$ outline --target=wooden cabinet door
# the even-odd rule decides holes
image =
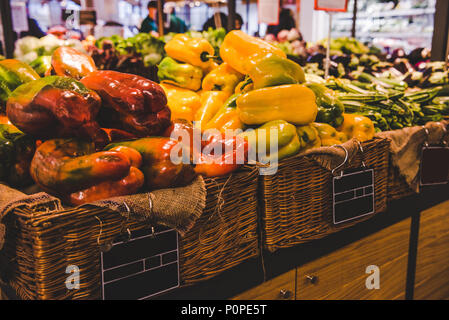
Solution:
[[[449,200],[426,210],[421,213],[420,218],[417,257],[415,278],[414,299],[418,300],[427,299],[449,299]]]
[[[260,285],[236,296],[231,299],[235,300],[291,300],[295,299],[295,291],[296,269],[290,271],[268,281],[267,281]]]
[[[296,295],[297,299],[404,299],[405,295],[410,229],[411,218],[408,218],[382,230],[309,263],[298,267],[297,276],[297,286]],[[374,275],[366,272],[369,266],[376,266],[379,271],[379,289],[367,289],[366,281]]]

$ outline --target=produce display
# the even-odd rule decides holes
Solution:
[[[125,56],[131,54],[139,55],[142,59],[143,64],[147,67],[159,63],[162,59],[164,55],[164,42],[161,40],[146,33],[140,33],[135,36],[125,39],[117,35],[110,37],[104,37],[97,40],[95,45],[99,50],[105,50],[109,47],[104,45],[112,45],[115,49],[119,57],[120,56]],[[101,51],[96,52],[101,54]]]
[[[42,68],[42,64],[48,63],[48,60],[56,49],[60,47],[71,47],[77,50],[77,51],[86,52],[84,44],[80,41],[75,39],[70,39],[66,40],[60,39],[54,35],[50,34],[39,39],[31,36],[27,36],[16,41],[15,45],[14,58],[32,65],[39,74],[43,77]]]
[[[198,175],[213,177],[229,174],[245,163],[272,163],[309,149],[340,144],[352,138],[363,141],[372,139],[376,131],[396,129],[440,120],[449,113],[448,77],[441,63],[417,64],[381,59],[365,46],[351,39],[336,39],[331,42],[334,69],[328,79],[322,78],[323,58],[309,53],[302,66],[276,43],[250,36],[241,31],[210,30],[202,33],[170,34],[160,40],[144,33],[128,39],[114,37],[98,39],[93,47],[90,38],[89,55],[65,45],[51,49],[51,56],[43,55],[28,64],[17,60],[0,60],[0,99],[4,102],[6,114],[0,132],[0,154],[8,159],[0,168],[0,178],[12,185],[33,181],[44,190],[59,197],[69,204],[78,205],[109,197],[133,194],[141,191],[187,185]],[[299,40],[298,35],[281,34],[282,41]],[[196,129],[202,132],[200,144],[195,144],[193,137]],[[183,161],[174,162],[171,155],[182,152]],[[143,71],[145,67],[154,68],[154,75]]]
[[[126,39],[116,35],[114,36],[101,38],[87,46],[87,50],[92,57],[99,70],[110,70],[134,74],[146,77],[153,80],[157,80],[156,70],[154,66],[160,62],[165,55],[164,48],[164,41],[145,33],[141,33],[133,37]]]

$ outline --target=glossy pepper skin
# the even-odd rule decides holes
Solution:
[[[318,123],[316,122],[311,124],[313,127],[317,129],[321,142],[322,147],[323,146],[331,146],[340,144],[348,140],[346,134],[337,131],[335,128],[328,124],[324,123]]]
[[[232,68],[243,74],[248,74],[252,67],[261,59],[270,54],[274,54],[284,58],[286,58],[286,54],[279,48],[261,39],[248,35],[242,31],[238,30],[233,30],[226,35],[222,44],[220,47],[220,56],[224,62],[228,63]]]
[[[154,82],[145,78],[135,75],[111,71],[96,71],[83,78],[81,82],[88,88],[95,91],[101,96],[104,107],[109,108],[108,112],[116,114],[118,119],[116,123],[118,129],[123,129],[140,137],[160,135],[170,124],[171,113],[167,103],[167,98],[161,86]]]
[[[362,142],[373,139],[375,132],[374,124],[369,118],[361,115],[344,113],[343,115],[344,119],[343,124],[337,129],[346,134],[350,138],[354,138]]]
[[[195,113],[201,107],[200,95],[194,91],[164,83],[161,84],[161,85],[167,97],[167,103],[171,111],[172,119],[184,119],[189,121],[193,121]]]
[[[105,181],[113,181],[124,177],[129,174],[130,166],[130,162],[127,156],[123,153],[112,151],[94,153],[94,145],[84,141],[72,139],[53,139],[42,143],[37,149],[32,161],[30,170],[32,178],[41,188],[50,193],[56,195],[64,195],[84,189]]]
[[[177,86],[195,91],[199,90],[201,87],[201,83],[203,75],[203,72],[201,68],[188,64],[179,63],[173,59],[169,57],[165,57],[158,66],[158,72],[157,74],[160,82],[172,84]]]
[[[240,119],[244,124],[251,125],[259,125],[274,120],[282,119],[296,125],[303,125],[314,122],[318,111],[313,91],[302,85],[298,84],[291,85],[285,85],[252,90],[238,97],[236,103]]]
[[[174,59],[202,68],[203,70],[207,70],[210,66],[212,61],[211,58],[214,54],[214,50],[210,43],[206,39],[200,38],[192,38],[184,34],[177,34],[165,44],[164,48],[168,56]]]
[[[108,142],[108,137],[95,120],[101,105],[101,100],[97,93],[87,88],[81,83],[72,78],[55,76],[50,76],[23,84],[12,93],[7,102],[7,116],[14,125],[22,131],[39,139],[60,138],[77,137],[94,142],[97,148],[102,149]]]
[[[215,69],[218,68],[219,64],[217,62],[213,61],[211,61],[209,66],[208,68],[203,70],[204,74],[205,75],[206,75],[211,72]]]
[[[219,136],[213,136],[206,142],[201,154],[199,156],[199,160],[195,167],[195,172],[206,177],[213,177],[226,175],[231,173],[247,162],[248,150],[248,142],[243,137],[235,136],[229,138],[224,135]],[[208,151],[213,150],[221,150],[220,154],[216,155]]]
[[[263,163],[272,160],[277,157],[278,161],[290,156],[297,154],[301,148],[301,144],[295,126],[283,120],[275,120],[266,123],[260,127],[253,131],[248,131],[239,135],[240,137],[244,137],[248,140],[250,148],[257,151],[259,161]],[[277,132],[277,145],[278,151],[274,153],[270,153],[271,146],[270,141],[271,141],[273,132]],[[260,144],[264,142],[264,146]]]
[[[6,102],[10,94],[18,87],[22,84],[35,80],[39,79],[40,77],[30,66],[25,63],[18,60],[12,59],[6,59],[0,61],[0,102]]]
[[[136,194],[143,185],[144,183],[144,176],[142,172],[135,167],[131,167],[128,175],[121,179],[102,182],[91,187],[71,194],[68,197],[67,202],[74,206],[78,206],[100,200],[115,197]]]
[[[94,60],[90,56],[76,50],[70,47],[60,47],[55,50],[52,56],[52,66],[55,73],[60,76],[68,76],[79,80],[84,77],[97,70]]]
[[[230,67],[228,63],[224,62],[205,76],[202,82],[202,89],[205,91],[224,91],[230,95],[234,92],[235,88],[239,82],[243,80],[244,76],[240,73]]]
[[[250,70],[248,74],[253,83],[254,89],[290,84],[299,84],[305,82],[305,73],[300,65],[286,58],[284,58],[274,54],[270,54],[257,62]]]
[[[209,121],[213,118],[224,104],[229,97],[228,93],[221,91],[206,91],[201,94],[201,106],[196,112],[194,117],[194,121],[201,123],[201,129],[204,129]]]
[[[242,129],[244,126],[238,115],[236,101],[240,94],[234,94],[225,101],[225,102],[212,119],[208,122],[204,128],[204,130],[211,129],[216,129],[224,133],[228,128],[233,130],[238,129]]]
[[[124,146],[132,148],[138,151],[142,156],[142,163],[141,170],[144,174],[145,178],[145,187],[150,190],[173,187],[177,187],[186,185],[192,181],[196,175],[192,165],[180,163],[176,164],[171,160],[170,155],[173,148],[177,151],[180,145],[178,141],[163,137],[152,137],[150,138],[144,138],[136,140],[116,143],[108,145],[105,150],[108,150],[118,146]]]
[[[331,124],[334,128],[340,126],[343,122],[343,117],[344,107],[343,103],[339,100],[335,92],[321,84],[315,83],[308,83],[307,86],[309,88],[315,93],[317,106],[318,106],[318,112],[316,120],[318,122]]]

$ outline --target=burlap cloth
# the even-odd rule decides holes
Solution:
[[[204,181],[202,177],[198,176],[191,184],[185,187],[155,190],[151,192],[107,199],[84,205],[81,207],[89,206],[105,207],[117,212],[128,218],[167,226],[176,229],[182,236],[190,229],[201,215],[206,204],[206,197],[207,193]],[[60,211],[65,209],[60,200],[46,193],[42,192],[28,195],[15,189],[10,188],[4,184],[0,184],[0,250],[2,249],[6,232],[5,224],[1,223],[2,219],[16,208],[25,206],[34,211],[44,208],[54,211]]]
[[[446,132],[449,121],[442,121],[440,122],[430,122],[423,126],[408,127],[403,129],[378,133],[375,137],[390,140],[390,151],[392,163],[399,171],[411,188],[419,193],[419,172],[421,157],[421,150],[426,141],[430,145],[438,145],[445,141],[449,144],[449,136]],[[334,169],[344,162],[345,152],[341,147],[335,146],[330,147],[324,147],[308,150],[297,156],[305,155],[308,158],[314,161],[324,168],[330,170]],[[360,146],[356,139],[352,139],[340,145],[347,149],[348,155],[347,163],[351,163],[352,159],[360,152]],[[428,135],[425,129],[427,127]]]
[[[439,145],[444,141],[449,142],[449,135],[446,133],[449,122],[445,121],[439,122],[430,122],[423,126],[408,127],[403,129],[378,133],[376,136],[382,138],[386,138],[390,140],[390,150],[392,165],[397,168],[401,176],[403,176],[411,189],[418,193],[419,191],[419,173],[421,157],[421,152],[422,148],[426,142],[430,145]],[[427,127],[428,135],[426,129]]]

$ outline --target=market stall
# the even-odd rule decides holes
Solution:
[[[338,38],[306,45],[298,33],[286,30],[275,37],[257,38],[238,30],[213,29],[155,36],[144,32],[128,38],[115,36],[80,41],[66,40],[49,35],[43,38],[24,37],[15,43],[14,59],[0,59],[0,240],[0,274],[3,297],[23,299],[148,299],[197,293],[228,277],[245,278],[248,273],[255,274],[217,298],[319,299],[324,298],[375,298],[396,299],[413,298],[415,271],[420,285],[429,276],[416,265],[428,265],[411,254],[418,246],[414,218],[431,206],[422,203],[430,199],[444,200],[445,185],[449,179],[448,151],[449,79],[446,61],[431,62],[425,49],[418,55],[389,56],[354,39]],[[355,288],[367,278],[364,272],[366,261],[392,270],[390,287],[372,295]],[[304,249],[322,248],[314,254],[291,258]],[[330,44],[331,60],[326,62],[325,48]],[[427,197],[429,188],[438,196]],[[399,213],[400,205],[411,211]],[[448,210],[444,204],[436,212]],[[321,269],[324,276],[313,275]],[[227,4],[234,11],[234,1]],[[323,76],[329,64],[328,77]]]

